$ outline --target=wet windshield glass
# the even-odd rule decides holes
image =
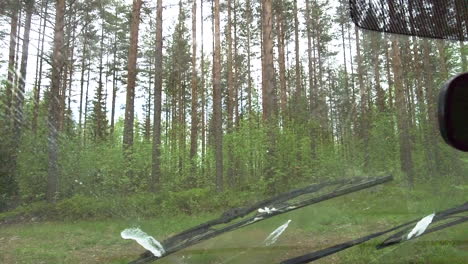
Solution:
[[[458,73],[468,71],[466,42],[387,34],[359,29],[351,20],[348,1],[310,0],[20,0],[1,0],[0,5],[0,186],[0,263],[151,263],[280,263],[322,250],[318,263],[464,263],[468,241],[463,231],[467,228],[468,155],[447,146],[439,135],[437,123],[437,96],[444,82]],[[461,32],[466,34],[467,20],[460,19]],[[345,251],[327,251],[339,244]],[[401,10],[407,1],[402,1],[395,9]]]

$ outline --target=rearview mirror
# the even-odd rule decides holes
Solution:
[[[440,93],[439,100],[439,127],[442,136],[447,143],[453,147],[459,150],[468,152],[468,73],[464,73],[454,77],[445,84]]]

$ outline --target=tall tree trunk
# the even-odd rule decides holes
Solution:
[[[356,101],[355,82],[353,62],[352,49],[351,30],[351,23],[348,23],[347,27],[348,35],[348,39],[350,59],[350,66],[351,74],[350,78],[352,97],[351,95],[352,107],[350,108],[354,109],[352,111],[353,114],[355,111],[355,107],[354,105]]]
[[[367,91],[363,81],[364,73],[363,64],[361,54],[360,40],[359,31],[358,27],[355,27],[356,41],[356,52],[357,52],[356,56],[358,68],[358,77],[361,101],[360,105],[361,113],[361,126],[360,137],[363,141],[364,151],[364,168],[367,169],[369,165],[369,153],[368,149],[369,139],[369,127],[368,110],[367,105],[368,107],[368,102]]]
[[[21,37],[22,16],[23,12],[22,7],[22,3],[21,1],[16,5],[19,5],[19,14],[17,26],[16,43],[14,65],[14,76],[12,93],[12,106],[13,104],[14,98],[16,95],[16,90],[19,84],[19,77],[21,77],[17,74],[19,71],[19,62],[20,58],[19,57]],[[13,114],[14,109],[11,109],[12,113],[12,118],[14,118],[14,112]]]
[[[309,92],[309,112],[310,118],[315,118],[317,105],[316,106],[317,98],[317,89],[314,76],[315,76],[314,60],[313,53],[313,37],[311,16],[311,12],[310,1],[306,0],[306,18],[307,42],[308,48],[307,52],[308,60],[308,70]],[[310,145],[312,152],[312,156],[315,157],[316,155],[317,140],[315,139],[317,135],[317,131],[316,127],[312,124],[310,126],[310,138],[311,140]]]
[[[233,0],[233,4],[234,22],[233,26],[234,30],[234,52],[233,57],[234,57],[233,61],[234,65],[234,78],[233,82],[234,92],[234,104],[235,120],[234,122],[236,127],[239,127],[240,123],[239,100],[239,76],[240,78],[239,71],[238,50],[239,50],[238,39],[238,33],[237,28],[238,22],[237,17],[238,3],[234,0]],[[240,106],[242,109],[242,100],[241,102],[241,106]]]
[[[419,43],[417,39],[413,36],[413,50],[414,62],[413,66],[416,82],[415,87],[416,85],[416,95],[418,110],[418,124],[425,124],[427,121],[426,104],[424,96],[423,85],[424,85],[422,81],[423,79],[421,72],[423,65],[420,60],[421,60],[419,48]],[[426,134],[428,133],[423,133]]]
[[[83,145],[86,146],[87,138],[87,133],[88,113],[89,99],[88,101],[89,95],[90,81],[91,71],[91,67],[90,65],[87,69],[87,81],[85,94],[84,111],[84,116],[83,135]]]
[[[73,17],[72,30],[71,53],[69,66],[68,93],[68,108],[65,115],[66,115],[66,126],[67,132],[71,132],[72,126],[72,116],[71,105],[72,89],[74,70],[74,60],[75,52],[76,32],[76,28],[77,24],[76,17],[76,6],[73,10]]]
[[[409,128],[408,125],[407,106],[405,102],[405,97],[403,83],[403,78],[401,56],[399,44],[396,38],[392,39],[393,63],[393,70],[395,78],[395,96],[396,102],[397,116],[399,135],[400,154],[401,170],[406,174],[408,183],[411,189],[414,184],[414,171],[413,166],[411,145]]]
[[[19,84],[13,88],[15,96],[12,99],[12,107],[11,111],[13,122],[12,145],[11,161],[6,165],[10,167],[9,173],[13,180],[10,187],[14,189],[10,192],[16,195],[17,189],[16,181],[17,177],[17,163],[23,123],[24,121],[23,116],[25,85],[27,70],[29,43],[31,25],[31,21],[34,4],[33,0],[28,0],[26,3],[26,12],[25,27],[23,35],[22,54],[19,77]]]
[[[201,92],[201,99],[202,103],[201,110],[201,153],[202,175],[204,176],[206,148],[206,103],[206,91],[205,84],[206,86],[205,77],[205,68],[204,45],[204,23],[203,4],[203,0],[200,0],[200,5],[201,37]]]
[[[429,171],[435,171],[433,152],[431,144],[430,134],[428,132],[428,125],[426,105],[427,105],[424,95],[424,85],[422,71],[423,66],[421,55],[420,57],[419,44],[417,38],[413,37],[413,43],[414,63],[413,68],[414,68],[416,92],[417,106],[417,123],[419,124],[422,137],[423,146],[425,151],[426,161]]]
[[[346,51],[345,36],[344,27],[344,23],[342,23],[341,26],[342,47],[343,51],[343,57],[344,75],[345,86],[346,96],[347,100],[349,97],[349,86],[348,73],[347,66]]]
[[[227,46],[227,93],[228,91],[226,103],[227,107],[227,133],[231,133],[233,128],[234,118],[234,112],[235,94],[233,82],[234,82],[233,61],[233,52],[232,29],[232,0],[227,0],[227,14],[228,12],[227,22],[226,38]],[[230,187],[234,186],[233,173],[233,168],[234,164],[232,152],[232,146],[228,140],[226,149],[227,149],[228,162],[227,175],[227,181]]]
[[[231,132],[233,126],[234,106],[234,98],[233,75],[233,60],[232,37],[232,4],[231,0],[227,0],[227,13],[228,13],[226,29],[227,56],[227,86],[228,96],[226,101],[227,103],[227,126],[228,132]],[[228,178],[230,181],[230,176],[228,171]]]
[[[351,100],[352,100],[350,92],[348,71],[347,62],[346,52],[345,31],[345,21],[341,21],[341,31],[342,45],[343,55],[344,77],[345,99],[344,108],[344,112],[342,115],[343,120],[341,126],[342,133],[341,140],[343,146],[343,150],[344,156],[347,160],[349,157],[349,141],[348,139],[351,134],[351,125],[352,119],[351,121],[352,113]],[[342,10],[345,10],[344,6]],[[350,58],[352,55],[350,52]],[[343,2],[340,3],[343,5]]]
[[[152,67],[154,64],[153,59],[154,58],[150,57],[149,62],[149,70],[148,68],[149,76],[149,81],[147,91],[148,92],[146,104],[145,115],[144,136],[145,141],[150,142],[151,136],[151,129],[152,131],[151,124],[151,114],[152,102],[152,98],[153,80],[153,74],[152,76],[153,71]]]
[[[115,109],[116,105],[117,89],[118,89],[117,84],[117,31],[114,32],[113,55],[113,63],[112,70],[113,74],[112,91],[111,114],[111,119],[110,130],[112,135],[114,134],[115,120]],[[117,7],[116,9],[115,15],[117,18],[118,12]]]
[[[103,72],[104,68],[103,64],[104,56],[104,38],[105,34],[104,27],[104,22],[102,18],[101,25],[100,51],[99,58],[99,76],[98,85],[97,89],[96,94],[97,95],[95,99],[96,101],[94,105],[95,121],[96,122],[95,127],[96,130],[94,134],[95,139],[102,140],[104,139],[105,119],[105,114],[103,111],[103,90],[104,86],[103,79]]]
[[[302,82],[300,60],[299,25],[298,19],[297,0],[294,0],[294,25],[295,47],[295,83],[296,87],[295,96],[295,115],[299,115],[302,119],[302,114],[304,106],[302,103],[303,99]]]
[[[263,46],[262,52],[263,56],[262,81],[262,96],[263,116],[264,120],[269,120],[273,117],[274,111],[274,79],[273,54],[272,13],[272,0],[263,0],[262,32]]]
[[[137,66],[138,40],[140,17],[140,11],[142,4],[142,0],[133,0],[133,4],[131,24],[130,31],[130,44],[128,56],[128,73],[127,92],[126,97],[125,118],[124,122],[123,145],[124,152],[128,160],[129,156],[132,146],[133,148],[134,126],[134,109],[135,89],[137,73]]]
[[[38,53],[36,66],[37,74],[37,81],[35,84],[33,94],[33,100],[34,104],[33,111],[32,126],[32,130],[36,135],[37,131],[38,121],[39,109],[40,97],[42,81],[43,63],[44,49],[45,37],[45,33],[47,21],[48,11],[49,0],[45,0],[42,4],[45,11],[41,13],[44,18],[41,18],[42,24],[41,23],[42,31],[40,28],[39,36],[38,49]]]
[[[374,85],[376,93],[376,101],[377,108],[379,112],[384,112],[386,107],[385,104],[385,92],[381,85],[380,68],[380,62],[381,40],[380,35],[374,34],[372,34],[371,37],[372,48],[374,55],[373,53],[373,57],[374,79],[375,83]]]
[[[214,54],[213,71],[213,118],[214,126],[215,148],[216,177],[216,187],[218,192],[222,192],[224,188],[223,177],[223,150],[222,146],[223,142],[222,121],[222,107],[221,74],[221,53],[220,30],[220,7],[219,0],[214,0],[214,18],[215,26],[214,24],[215,32],[214,36],[215,42]]]
[[[281,113],[283,120],[287,118],[287,85],[286,80],[285,49],[285,35],[284,31],[283,8],[283,1],[281,0],[278,4],[278,9],[276,13],[277,19],[276,18],[278,49],[279,70],[280,88],[280,103]]]
[[[20,70],[19,84],[14,101],[14,140],[16,145],[19,146],[19,142],[24,119],[23,116],[23,110],[26,79],[27,77],[27,71],[29,50],[29,46],[31,25],[32,15],[34,7],[34,0],[27,0],[26,5],[26,15],[25,26],[23,36],[22,54]]]
[[[61,71],[62,75],[61,78],[62,78],[60,90],[60,105],[59,132],[62,132],[64,128],[65,114],[66,93],[68,85],[68,74],[70,62],[71,37],[71,17],[72,16],[68,15],[64,17],[64,25],[66,32],[64,29],[65,39],[66,43],[64,47],[64,60],[65,62],[63,66],[64,67]],[[71,11],[66,9],[66,14]]]
[[[49,117],[48,156],[49,157],[48,164],[48,172],[46,197],[49,202],[53,202],[57,199],[59,174],[58,161],[58,129],[60,114],[60,97],[59,99],[61,70],[63,69],[64,61],[64,57],[62,52],[64,44],[64,24],[65,4],[65,0],[56,0],[56,13],[54,33],[54,45],[52,57],[52,70],[49,107]]]
[[[161,122],[162,100],[162,84],[163,72],[162,67],[163,62],[162,51],[163,47],[162,28],[163,19],[162,18],[162,0],[157,0],[156,36],[155,65],[154,109],[153,128],[152,164],[152,176],[151,187],[152,191],[158,191],[160,188],[161,170],[160,166],[161,162]],[[166,120],[167,123],[170,120]]]
[[[388,100],[388,105],[390,110],[393,110],[393,92],[392,94],[393,86],[393,80],[391,72],[391,61],[390,50],[388,42],[387,37],[385,37],[385,53],[386,61],[385,65],[387,78],[389,99]]]
[[[262,96],[263,118],[267,128],[268,144],[267,153],[268,151],[267,163],[265,167],[264,175],[271,181],[275,170],[274,171],[275,143],[276,134],[275,127],[275,104],[274,106],[275,98],[274,83],[275,77],[274,77],[273,54],[273,36],[272,27],[273,29],[272,20],[272,0],[263,0],[262,13],[262,38],[263,42],[262,51],[263,56],[262,73]],[[274,193],[275,189],[274,182],[269,182],[272,183],[268,187],[269,192]]]
[[[8,122],[11,121],[12,115],[12,109],[13,89],[16,89],[14,84],[15,80],[15,63],[16,63],[15,59],[16,49],[17,43],[16,43],[18,31],[18,15],[20,11],[19,4],[15,4],[13,7],[11,20],[10,27],[10,36],[9,53],[8,70],[6,88],[6,107],[5,111]]]
[[[251,71],[251,40],[252,36],[251,35],[252,13],[252,9],[250,0],[246,0],[246,11],[247,19],[246,17],[247,23],[247,69],[248,77],[247,75],[248,81],[247,79],[248,84],[247,89],[247,102],[249,118],[252,117],[252,88],[253,90]]]
[[[79,114],[79,124],[80,134],[82,134],[82,125],[83,105],[84,86],[85,78],[85,74],[87,67],[89,70],[89,67],[86,62],[87,61],[88,37],[88,24],[85,25],[84,34],[84,39],[82,55],[81,72],[80,89],[80,93]],[[88,21],[88,11],[85,16],[85,20]]]
[[[438,144],[438,126],[436,117],[437,115],[437,105],[432,72],[430,59],[431,55],[431,45],[427,39],[422,39],[423,58],[423,62],[424,84],[426,95],[427,108],[429,125],[429,130],[425,133],[428,133],[430,142],[430,146],[432,150],[432,156],[434,159],[433,161],[438,172],[441,172],[440,163],[440,154]],[[449,73],[441,73],[444,75]],[[442,66],[443,68],[446,66]]]
[[[192,165],[192,169],[196,168],[195,167],[195,159],[197,152],[198,144],[198,93],[197,72],[196,67],[197,69],[197,40],[196,36],[197,32],[196,30],[197,22],[197,0],[193,0],[192,13],[192,77],[191,84],[192,88],[191,121],[191,135],[190,154],[190,158]]]

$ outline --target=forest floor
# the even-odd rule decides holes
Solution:
[[[451,189],[445,192],[429,188],[408,192],[394,184],[384,189],[378,188],[348,195],[275,217],[262,222],[218,237],[194,246],[163,259],[159,263],[191,264],[206,263],[274,263],[386,229],[395,225],[464,203],[468,197],[463,189]],[[170,216],[147,219],[116,219],[67,222],[46,222],[0,225],[0,263],[127,263],[144,251],[135,241],[121,239],[120,232],[125,228],[137,226],[149,234],[160,240],[185,229],[218,216],[218,214],[191,215]],[[466,236],[467,224],[463,224],[434,233],[382,250],[376,250],[375,246],[387,237],[381,237],[315,262],[318,263],[465,263],[468,258],[468,237]],[[275,244],[265,248],[262,243],[269,234],[288,220],[292,220],[288,228]]]

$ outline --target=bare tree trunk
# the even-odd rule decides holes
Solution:
[[[272,19],[272,0],[263,0],[263,6],[262,31],[263,47],[262,52],[263,56],[262,81],[262,96],[263,116],[264,120],[269,120],[273,117],[274,111],[274,73],[273,60]]]
[[[403,78],[401,57],[400,48],[398,42],[395,37],[392,41],[393,61],[393,70],[395,77],[395,93],[397,113],[398,128],[399,132],[400,157],[401,167],[402,171],[406,174],[409,186],[412,188],[414,184],[414,173],[412,157],[411,145],[409,129],[408,124],[409,121],[407,115],[407,107],[405,103],[405,99],[403,83]]]
[[[118,90],[117,83],[117,31],[114,32],[113,55],[113,65],[112,70],[113,74],[112,91],[111,114],[111,126],[110,130],[112,135],[114,134],[115,122],[115,110],[116,104],[117,88]],[[116,7],[115,16],[119,15],[118,14],[117,9]]]
[[[317,113],[316,114],[317,106],[316,104],[317,100],[317,95],[316,78],[314,78],[315,74],[313,50],[313,38],[312,27],[311,14],[310,1],[306,0],[306,18],[307,42],[308,48],[307,52],[308,58],[308,65],[309,97],[309,118],[315,118]],[[310,137],[311,141],[310,145],[312,152],[312,156],[315,157],[316,155],[317,140],[315,139],[317,136],[317,131],[316,127],[312,124],[310,126]]]
[[[386,108],[385,103],[385,92],[381,86],[380,69],[380,52],[381,48],[380,44],[381,38],[380,40],[380,35],[375,34],[371,34],[371,38],[373,53],[373,58],[374,78],[375,82],[374,86],[376,91],[376,95],[377,99],[376,100],[377,108],[379,112],[384,112]]]
[[[419,116],[418,123],[423,124],[427,122],[426,104],[424,96],[422,77],[421,70],[424,64],[419,60],[421,60],[419,48],[419,43],[417,39],[413,36],[413,47],[414,65],[413,65],[416,82],[415,87],[416,85],[416,95],[418,111],[418,118]],[[426,134],[428,133],[423,133]]]
[[[299,113],[302,119],[302,112],[304,105],[301,103],[303,98],[301,70],[300,59],[300,54],[299,31],[298,13],[297,6],[297,0],[294,0],[294,24],[295,46],[295,79],[296,85],[295,100],[295,114],[298,115]]]
[[[60,90],[60,105],[59,132],[64,131],[65,115],[66,93],[68,85],[68,75],[70,62],[71,34],[72,25],[71,21],[71,17],[72,16],[68,15],[64,17],[64,27],[65,41],[66,43],[64,47],[64,63],[62,71],[61,69],[62,74],[61,78],[62,78]],[[70,11],[66,9],[66,14]]]
[[[65,0],[57,0],[56,5],[56,14],[54,34],[54,47],[52,57],[52,72],[50,93],[49,114],[49,126],[48,149],[48,155],[49,159],[48,164],[48,172],[46,197],[49,202],[53,202],[57,199],[58,191],[59,170],[58,165],[58,129],[60,114],[60,100],[59,96],[61,71],[64,64],[64,57],[62,52],[64,43],[64,24],[65,4]]]
[[[423,63],[421,63],[421,60],[419,48],[419,44],[417,38],[413,37],[413,41],[414,65],[413,65],[415,77],[416,84],[414,85],[416,86],[417,112],[417,123],[419,124],[422,137],[422,142],[424,143],[424,147],[426,158],[426,162],[430,171],[435,171],[433,153],[431,144],[430,136],[428,132],[427,112],[426,107],[427,104],[425,100],[423,87],[424,89],[423,75],[420,73],[423,67]]]
[[[152,131],[151,124],[151,117],[152,97],[153,81],[153,77],[152,73],[153,73],[152,65],[154,65],[153,59],[152,56],[149,60],[149,70],[148,68],[149,76],[149,81],[147,91],[148,92],[146,104],[145,115],[144,136],[145,141],[149,142],[151,138],[151,129]]]
[[[191,121],[191,133],[190,158],[193,170],[195,167],[195,158],[197,153],[198,143],[198,94],[197,73],[196,69],[197,63],[197,42],[196,34],[197,34],[196,28],[197,24],[197,0],[193,0],[192,13],[192,76],[191,85],[192,90]]]
[[[22,1],[18,2],[19,8],[19,14],[17,26],[16,43],[14,65],[14,77],[12,95],[12,103],[13,105],[14,98],[16,95],[16,90],[19,84],[19,77],[21,77],[17,74],[19,71],[19,63],[20,59],[19,57],[21,37],[22,16],[23,12],[22,7]],[[14,112],[13,114],[14,109],[11,109],[12,113],[12,118],[14,118]]]
[[[247,96],[248,104],[247,102],[248,107],[249,119],[252,115],[252,91],[253,87],[252,86],[251,65],[251,35],[252,13],[252,9],[250,0],[246,0],[247,24],[247,65],[248,79]]]
[[[227,45],[227,93],[228,91],[227,98],[227,133],[231,133],[233,128],[234,118],[234,112],[235,94],[233,82],[234,82],[233,61],[233,52],[232,29],[232,0],[227,0],[227,14],[228,12],[227,21],[226,39]],[[232,147],[228,141],[226,149],[228,158],[227,179],[228,185],[232,187],[234,185],[233,176],[233,167],[234,165],[232,151]]]
[[[29,46],[31,25],[32,15],[34,7],[34,0],[28,0],[26,3],[26,16],[24,33],[23,37],[22,54],[20,70],[19,85],[16,94],[15,98],[13,98],[14,104],[14,142],[19,147],[19,140],[20,140],[23,123],[23,111],[25,88],[26,77],[27,71],[27,67],[29,51]]]
[[[100,40],[99,69],[99,76],[98,85],[96,93],[97,97],[94,105],[94,109],[96,126],[95,128],[96,130],[94,134],[95,138],[100,140],[104,139],[104,115],[102,107],[103,93],[104,84],[103,81],[103,72],[104,68],[103,64],[104,56],[104,34],[105,36],[104,27],[104,22],[102,19],[101,24],[101,36]]]
[[[160,190],[161,170],[160,166],[161,162],[161,122],[162,100],[162,80],[163,76],[162,63],[163,58],[162,55],[163,44],[162,31],[162,25],[163,21],[162,16],[162,0],[157,0],[156,34],[155,67],[154,107],[153,130],[152,162],[152,174],[151,189],[153,192]]]
[[[89,71],[89,67],[86,62],[87,58],[88,40],[88,26],[86,23],[84,31],[84,39],[82,55],[81,71],[80,90],[80,95],[79,116],[79,124],[80,134],[82,133],[81,128],[82,130],[82,124],[83,104],[84,85],[85,79],[85,74],[87,67]],[[88,13],[86,13],[86,17],[85,20],[88,20]]]
[[[390,110],[393,110],[394,107],[393,102],[393,92],[392,94],[393,86],[393,81],[391,71],[391,62],[390,49],[389,47],[387,38],[385,38],[385,42],[386,50],[385,55],[386,59],[386,63],[385,65],[386,69],[387,81],[389,89],[388,90],[389,97],[388,101],[388,105]]]
[[[227,21],[226,39],[227,47],[227,86],[228,96],[226,101],[227,103],[227,126],[228,132],[231,132],[233,126],[234,104],[234,98],[233,75],[233,63],[232,40],[232,13],[231,15],[232,4],[231,0],[227,0],[227,14],[228,12]],[[230,174],[228,171],[228,178],[230,181]]]
[[[440,163],[440,154],[438,144],[438,138],[437,140],[439,134],[438,129],[437,118],[436,120],[437,112],[436,108],[437,106],[436,97],[434,89],[432,70],[430,67],[431,63],[430,61],[431,53],[431,45],[427,39],[422,39],[423,57],[424,86],[425,87],[427,107],[429,126],[429,130],[427,131],[430,142],[430,146],[432,151],[432,156],[434,159],[434,163],[438,172],[441,172]],[[441,73],[444,74],[449,74],[447,73]]]
[[[71,54],[70,59],[69,70],[68,91],[68,108],[66,112],[66,127],[68,132],[70,132],[72,128],[72,116],[71,107],[72,87],[74,71],[74,63],[76,35],[76,28],[77,24],[76,17],[76,9],[77,8],[73,9],[73,20],[72,27],[73,25],[72,31]]]
[[[355,82],[353,62],[351,38],[351,23],[348,23],[347,27],[348,35],[348,39],[350,59],[350,66],[351,74],[350,79],[352,95],[351,97],[353,113],[355,112],[355,107],[354,105],[356,101],[355,84]]]
[[[214,0],[214,18],[215,26],[214,24],[215,32],[214,36],[215,40],[214,56],[213,69],[213,118],[214,126],[215,148],[216,177],[216,187],[218,192],[222,192],[224,188],[223,179],[223,150],[222,145],[223,141],[222,122],[222,108],[221,75],[221,53],[220,30],[220,7],[219,0]]]
[[[85,94],[84,118],[83,133],[83,145],[86,146],[87,136],[87,126],[88,118],[87,120],[88,114],[88,108],[89,100],[88,100],[90,84],[91,69],[90,65],[87,69],[87,84]]]
[[[33,94],[34,105],[33,110],[32,129],[35,134],[37,133],[38,118],[39,112],[40,95],[42,82],[43,62],[44,51],[45,35],[46,26],[47,22],[48,10],[49,0],[45,0],[43,3],[43,7],[45,11],[41,13],[43,17],[41,19],[42,23],[41,25],[42,29],[39,34],[38,49],[38,54],[36,66],[37,72],[37,81],[35,84]],[[40,46],[40,51],[39,49]]]
[[[201,25],[201,99],[202,103],[201,112],[201,151],[202,175],[204,175],[205,166],[206,144],[206,91],[205,84],[206,86],[205,77],[205,68],[204,45],[204,25],[203,4],[203,0],[200,0],[201,9],[200,13],[201,19],[200,17]]]
[[[368,149],[369,139],[369,127],[368,110],[367,106],[368,104],[368,100],[367,93],[363,78],[364,76],[363,64],[361,54],[360,40],[359,33],[359,29],[355,26],[356,40],[356,44],[358,71],[358,77],[360,93],[361,101],[360,105],[361,113],[361,127],[360,136],[363,141],[364,149],[364,168],[368,169],[369,163],[369,153]]]
[[[233,6],[234,18],[234,55],[233,53],[234,59],[233,61],[234,65],[234,73],[235,73],[233,82],[234,92],[234,104],[235,120],[234,122],[236,127],[239,127],[240,123],[239,101],[239,73],[238,52],[239,47],[238,43],[238,39],[237,22],[238,24],[237,15],[237,8],[238,6],[236,0],[233,0],[234,8]]]
[[[344,28],[344,24],[345,23],[341,24],[341,32],[342,42],[343,54],[343,58],[344,74],[345,74],[344,78],[345,84],[346,98],[349,98],[349,85],[348,74],[347,65],[346,52],[345,37]]]
[[[263,0],[262,13],[262,38],[263,42],[262,51],[263,56],[262,73],[262,95],[263,117],[264,123],[266,124],[268,137],[268,154],[264,174],[270,181],[272,179],[274,172],[275,142],[276,135],[275,126],[275,108],[274,104],[275,100],[274,82],[275,78],[274,76],[273,53],[273,36],[272,27],[273,29],[272,20],[272,0]],[[271,181],[268,187],[269,192],[275,192],[275,185]]]
[[[286,74],[285,55],[285,35],[284,31],[283,8],[283,4],[282,0],[278,3],[277,20],[276,27],[277,25],[278,52],[279,68],[280,90],[280,102],[281,112],[283,119],[287,119],[287,88],[286,77],[285,72]]]
[[[137,71],[137,66],[138,40],[140,17],[140,11],[142,4],[142,0],[133,0],[133,4],[131,24],[130,31],[130,43],[128,59],[128,72],[127,93],[126,97],[125,118],[124,122],[123,145],[123,149],[127,159],[129,159],[130,151],[133,146],[134,128],[134,108],[135,90]]]
[[[15,80],[15,65],[16,61],[15,59],[16,49],[17,43],[16,43],[18,31],[18,15],[20,11],[17,3],[13,8],[10,26],[10,34],[9,55],[8,70],[6,88],[6,109],[5,111],[8,122],[13,117],[12,108],[13,90],[16,89],[14,84]]]
[[[350,117],[353,117],[352,111],[353,109],[351,101],[352,101],[350,90],[348,70],[347,64],[345,34],[345,21],[341,21],[341,35],[342,41],[343,59],[344,71],[345,101],[344,109],[342,109],[346,112],[342,114],[342,118],[343,118],[341,126],[341,130],[342,134],[341,138],[341,142],[343,146],[343,153],[346,160],[348,160],[349,156],[349,137],[352,133],[351,131],[352,121]],[[345,3],[341,2],[342,6]],[[350,52],[350,58],[352,55]]]

